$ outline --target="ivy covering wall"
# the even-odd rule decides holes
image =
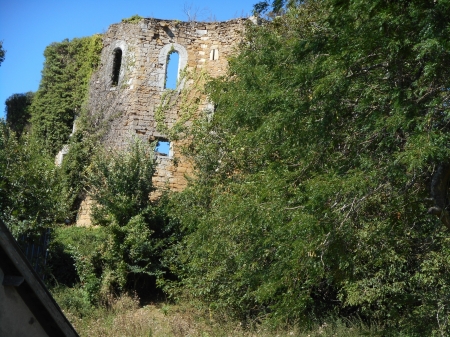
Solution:
[[[53,43],[44,50],[45,61],[39,88],[35,95],[31,109],[31,121],[33,135],[44,142],[47,151],[56,154],[67,141],[71,132],[75,116],[81,114],[81,110],[88,97],[88,88],[90,77],[100,60],[100,54],[102,47],[102,39],[99,35]]]

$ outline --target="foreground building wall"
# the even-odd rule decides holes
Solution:
[[[173,141],[166,135],[158,131],[155,114],[167,92],[166,85],[166,71],[169,55],[174,52],[179,54],[178,71],[203,72],[213,77],[225,75],[227,68],[227,58],[232,55],[237,45],[241,40],[246,19],[237,19],[224,22],[199,23],[152,19],[144,19],[137,23],[121,23],[112,25],[104,35],[103,41],[104,45],[101,58],[101,66],[91,79],[89,110],[95,124],[106,131],[103,137],[103,144],[111,148],[125,148],[133,136],[137,136],[146,141],[161,141],[170,142],[170,152],[157,155],[157,171],[153,181],[157,188],[167,188],[174,191],[182,190],[186,185],[185,175],[190,173],[192,169],[188,161],[180,155],[180,143]],[[176,105],[164,110],[164,122],[170,128],[180,117],[179,107]],[[85,225],[89,224],[89,199],[82,204],[77,223]],[[181,88],[190,86],[189,81],[179,81],[177,88],[172,93],[179,96]],[[205,97],[199,108],[200,112],[209,106]]]
[[[0,287],[0,336],[34,336],[39,337],[44,336],[48,336],[42,327],[24,301],[13,286],[6,287],[2,285]],[[3,271],[0,267],[0,282],[3,282],[5,276]]]
[[[27,336],[44,337],[58,337],[62,336],[71,337],[78,337],[77,333],[55,301],[38,275],[34,270],[14,239],[5,224],[0,219],[0,337],[23,337]]]

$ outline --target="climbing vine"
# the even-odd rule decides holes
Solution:
[[[155,109],[155,119],[157,123],[157,130],[161,133],[165,135],[171,140],[175,141],[187,138],[190,133],[190,128],[195,117],[199,117],[199,108],[206,98],[205,93],[205,84],[210,78],[204,70],[196,71],[184,69],[181,73],[176,87],[182,88],[177,90],[167,89],[163,92],[160,105]],[[166,117],[167,113],[176,109],[178,112],[177,120],[172,124],[167,123]]]

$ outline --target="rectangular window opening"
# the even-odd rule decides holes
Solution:
[[[155,151],[157,155],[164,156],[170,156],[170,142],[167,140],[163,139],[159,139],[156,146]]]

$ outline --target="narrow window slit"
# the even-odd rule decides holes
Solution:
[[[218,60],[219,58],[219,53],[218,49],[212,49],[210,53],[210,60]]]
[[[113,53],[114,55],[113,61],[112,76],[112,84],[113,86],[117,86],[118,85],[120,72],[122,60],[122,51],[120,48],[116,48]]]

